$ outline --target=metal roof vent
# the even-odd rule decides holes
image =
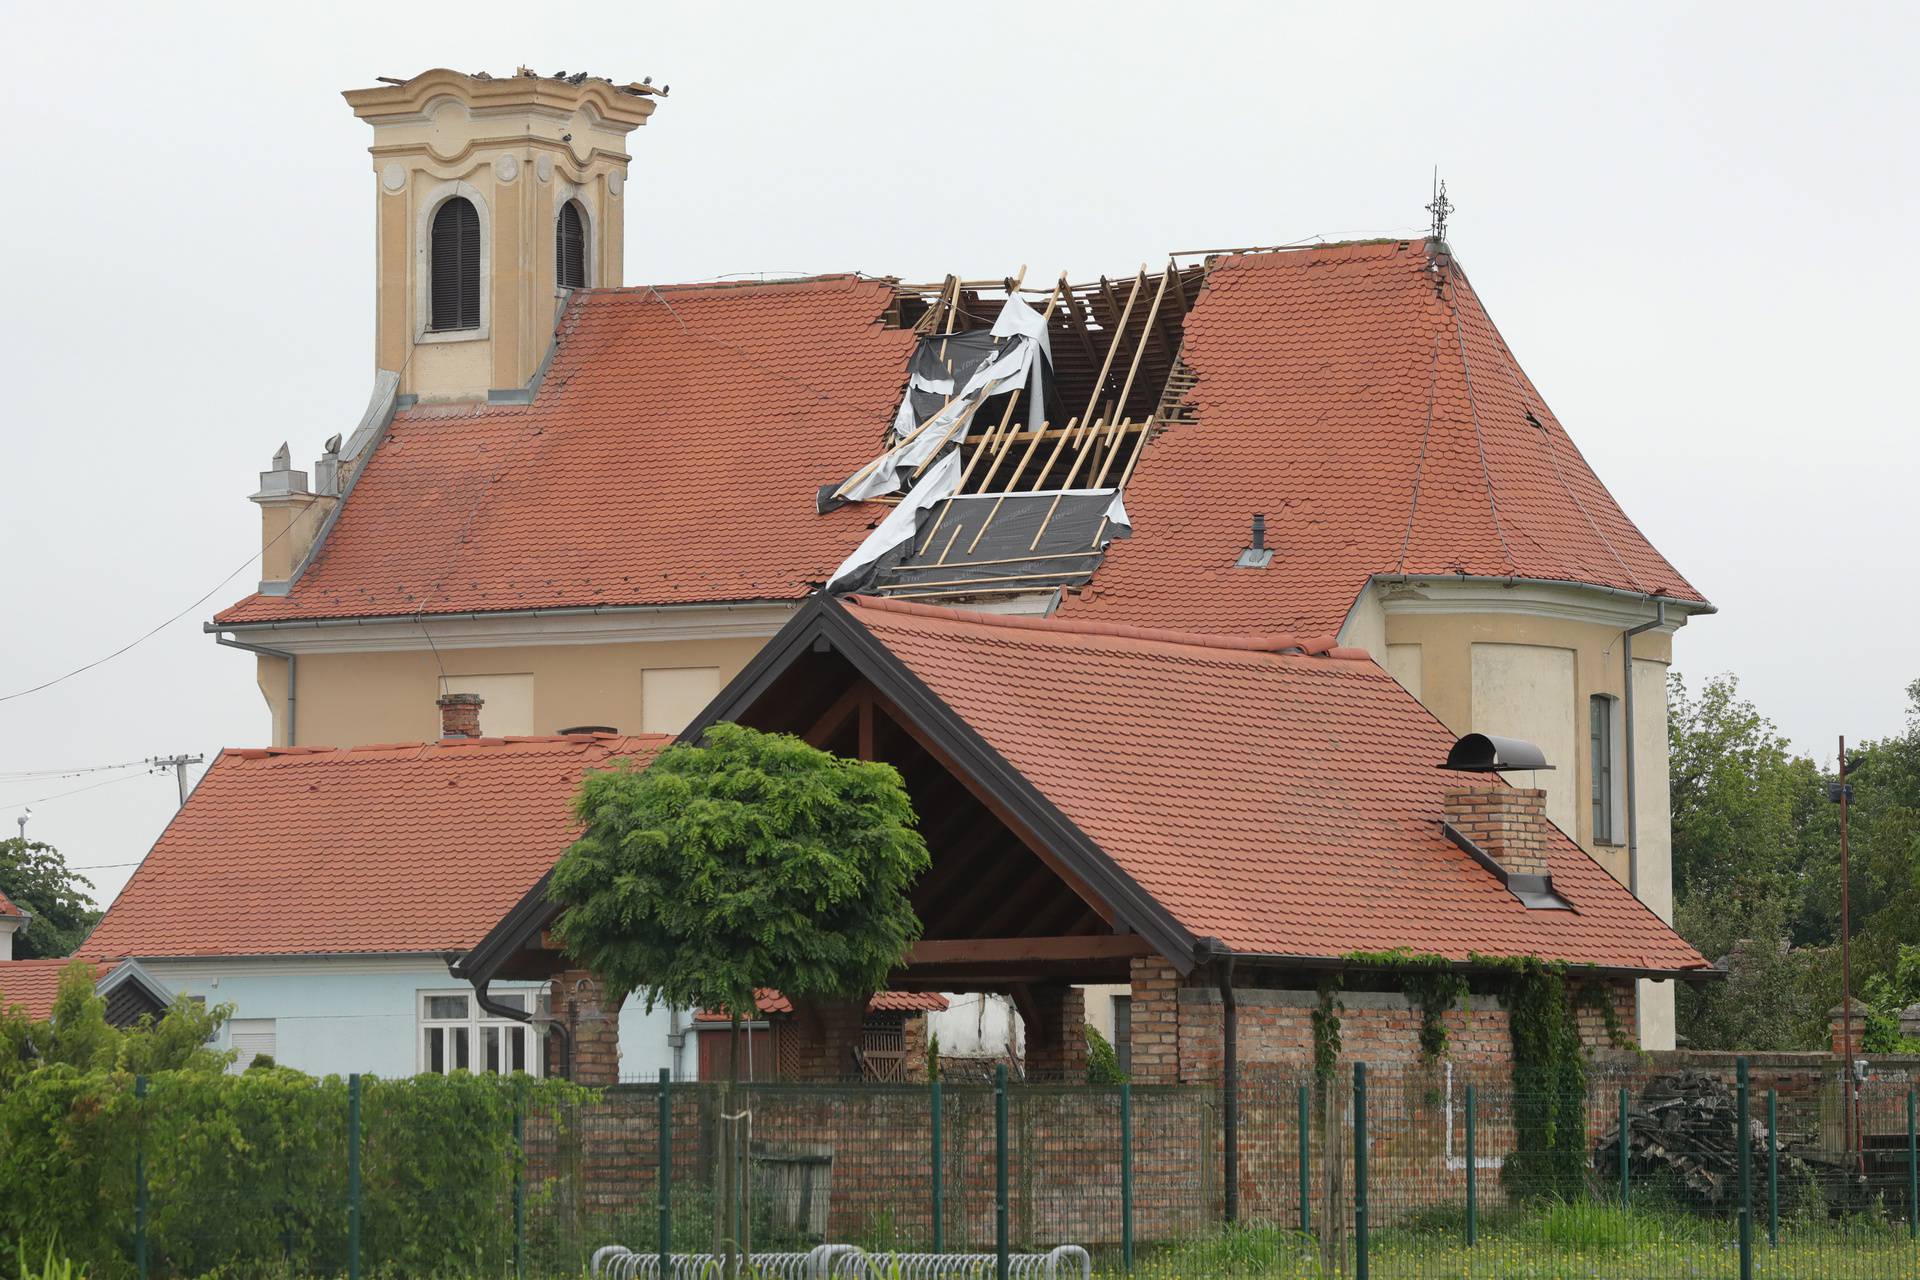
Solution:
[[[1252,518],[1251,545],[1241,552],[1235,567],[1265,569],[1269,567],[1274,552],[1266,546],[1265,534],[1266,530],[1264,513],[1255,513]]]
[[[1539,747],[1525,740],[1475,733],[1469,733],[1455,742],[1441,768],[1460,772],[1487,773],[1532,770],[1553,770]]]

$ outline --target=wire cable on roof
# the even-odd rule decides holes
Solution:
[[[1410,508],[1395,569],[1395,573],[1403,573],[1411,536],[1416,520],[1433,418],[1437,386],[1439,334],[1437,330],[1433,336],[1430,358],[1430,377],[1422,439],[1412,486]]]
[[[1517,573],[1518,566],[1507,541],[1501,522],[1495,489],[1486,455],[1484,433],[1478,415],[1476,397],[1472,386],[1470,364],[1464,342],[1464,327],[1461,318],[1456,295],[1457,291],[1449,273],[1447,284],[1447,300],[1449,311],[1453,319],[1477,450],[1495,532],[1510,571]]]

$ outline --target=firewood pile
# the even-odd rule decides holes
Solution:
[[[1629,1183],[1663,1182],[1693,1209],[1727,1212],[1738,1207],[1741,1142],[1737,1129],[1737,1100],[1733,1087],[1711,1074],[1688,1070],[1654,1077],[1627,1110]],[[1812,1151],[1814,1135],[1780,1132],[1779,1137],[1781,1183],[1804,1185],[1822,1162]],[[1751,1113],[1744,1147],[1752,1166],[1755,1189],[1766,1187],[1768,1135],[1763,1109]],[[1594,1152],[1595,1168],[1602,1178],[1616,1183],[1619,1177],[1620,1135],[1618,1118],[1598,1138]]]

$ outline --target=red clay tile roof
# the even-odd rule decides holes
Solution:
[[[1665,970],[1706,967],[1704,959],[1563,835],[1548,850],[1555,887],[1576,911],[1531,911],[1442,834],[1443,794],[1462,779],[1439,769],[1453,736],[1379,667],[1357,657],[1271,652],[1273,637],[1212,642],[1060,620],[999,618],[857,597],[847,611],[1196,937],[1214,936],[1243,953],[1332,958],[1399,947],[1465,961],[1470,954],[1533,955],[1607,967]]]
[[[650,760],[668,737],[582,734],[559,737],[458,740],[378,746],[225,751],[219,756],[81,950],[89,958],[356,953],[434,953],[471,948],[558,858],[577,830],[569,806],[583,774],[620,757]]]
[[[901,394],[914,335],[879,323],[893,296],[891,285],[844,276],[805,282],[743,286],[667,286],[581,292],[563,317],[555,357],[533,405],[425,405],[399,413],[362,474],[316,561],[284,597],[251,596],[218,615],[221,622],[529,609],[546,606],[651,605],[800,598],[856,545],[885,509],[869,506],[816,515],[817,486],[842,479],[877,451]]]
[[[45,959],[25,959],[0,961],[0,1009],[16,1007],[22,1010],[29,1019],[44,1020],[51,1015],[57,991],[60,973],[74,960],[71,956]],[[98,969],[89,966],[97,982]]]
[[[902,992],[880,992],[871,997],[867,1006],[868,1012],[905,1012],[942,1011],[950,1007],[946,997],[936,993]],[[769,988],[756,991],[756,1006],[761,1015],[786,1015],[794,1012],[791,1001],[779,991]],[[726,1014],[710,1010],[699,1010],[694,1013],[694,1021],[705,1023],[724,1023],[729,1020]]]
[[[1370,575],[1406,573],[1555,579],[1703,600],[1623,513],[1523,372],[1462,272],[1438,298],[1422,240],[1228,257],[1217,264],[1186,323],[1184,357],[1197,375],[1197,422],[1176,426],[1147,447],[1125,497],[1134,536],[1115,543],[1085,598],[1068,599],[1066,614],[1220,630],[1336,631]],[[1235,569],[1255,512],[1265,513],[1272,563],[1266,570]]]
[[[217,616],[224,623],[561,607],[800,599],[886,512],[872,503],[815,515],[815,490],[871,458],[896,406],[914,336],[878,323],[892,295],[887,283],[838,278],[740,287],[674,286],[581,292],[564,318],[554,362],[532,406],[423,406],[397,414],[313,565],[285,597],[250,596]],[[1335,632],[1371,574],[1531,576],[1702,600],[1617,506],[1520,368],[1462,273],[1437,298],[1422,240],[1337,246],[1221,259],[1186,322],[1185,359],[1197,374],[1197,422],[1177,426],[1147,447],[1125,498],[1134,524],[1068,614],[1218,630]],[[1274,559],[1267,570],[1235,570],[1255,510],[1266,514]]]
[[[26,915],[24,911],[11,902],[4,893],[0,891],[0,916],[20,917]]]

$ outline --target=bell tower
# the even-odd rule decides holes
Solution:
[[[623,280],[623,214],[629,161],[625,136],[647,121],[663,91],[646,82],[622,85],[587,75],[543,77],[523,68],[509,78],[436,69],[343,94],[355,114],[373,127],[372,161],[376,179],[376,369],[398,373],[398,393],[429,401],[481,400],[526,389],[546,357],[559,305],[570,287],[618,286]]]

